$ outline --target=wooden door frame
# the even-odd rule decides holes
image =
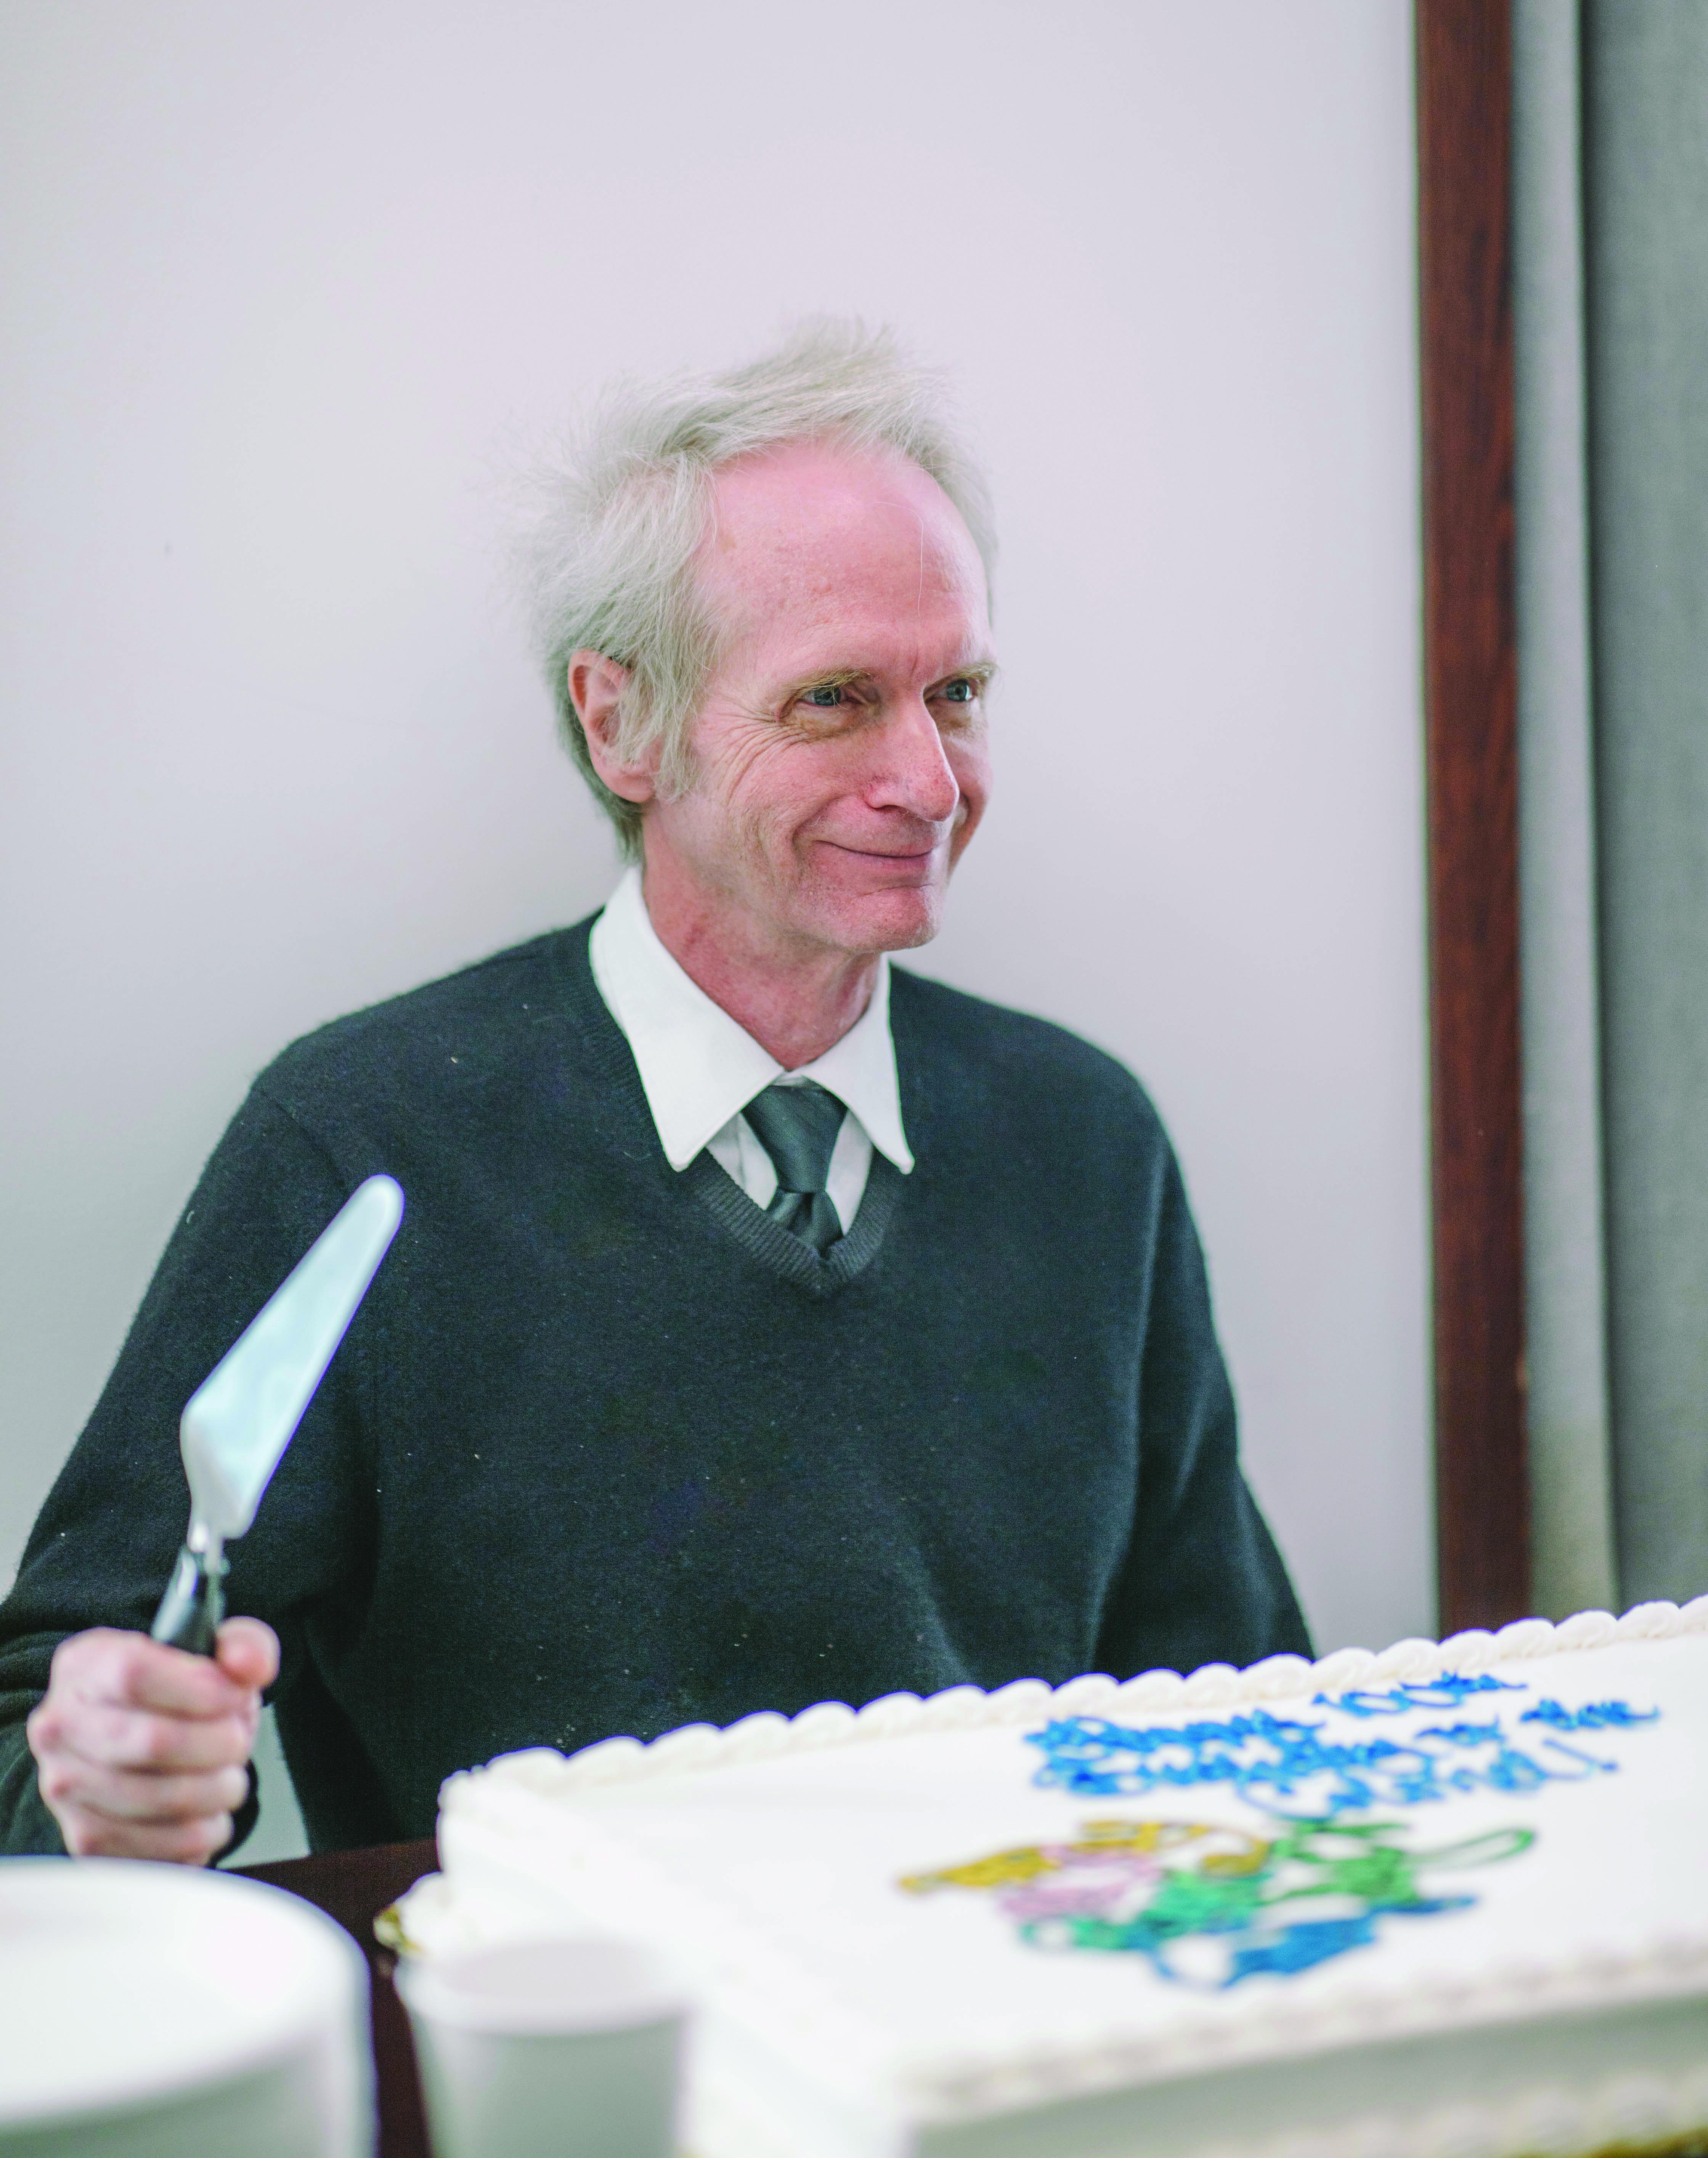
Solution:
[[[1440,1632],[1493,1625],[1524,1614],[1530,1598],[1525,1378],[1517,798],[1517,648],[1514,558],[1514,368],[1511,255],[1510,0],[1416,0],[1436,1438]]]

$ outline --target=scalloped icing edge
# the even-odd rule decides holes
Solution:
[[[1501,2158],[1512,2152],[1599,2154],[1599,2158],[1690,2158],[1708,2117],[1708,2068],[1690,2068],[1669,2073],[1620,2073],[1576,2093],[1551,2083],[1499,2099],[1445,2103],[1410,2119],[1390,2114],[1368,2114],[1325,2130],[1285,2134],[1210,2146],[1200,2158]]]
[[[1370,2111],[1327,2129],[1291,2130],[1199,2146],[1193,2158],[1509,2158],[1511,2153],[1592,2154],[1592,2158],[1691,2158],[1700,2147],[1701,2124],[1708,2119],[1708,2069],[1688,2068],[1670,2073],[1641,2073],[1618,2076],[1576,2093],[1550,2083],[1492,2101],[1449,2102],[1411,2117]],[[709,2148],[743,2152],[746,2158],[799,2158],[792,2145],[777,2140],[772,2124],[756,2119],[736,2092],[714,2083],[702,2093]]]
[[[881,1696],[856,1710],[838,1701],[815,1704],[789,1717],[772,1711],[756,1711],[727,1727],[690,1723],[646,1742],[630,1737],[607,1737],[567,1757],[545,1748],[524,1749],[450,1777],[441,1790],[441,1809],[454,1804],[466,1781],[503,1767],[534,1788],[553,1794],[674,1773],[695,1772],[841,1744],[1028,1722],[1044,1714],[1105,1714],[1117,1709],[1139,1714],[1239,1706],[1385,1681],[1418,1681],[1448,1670],[1473,1675],[1504,1663],[1708,1632],[1708,1593],[1680,1606],[1663,1600],[1640,1603],[1618,1618],[1604,1611],[1583,1612],[1557,1624],[1538,1618],[1513,1622],[1494,1632],[1474,1629],[1440,1641],[1406,1639],[1380,1652],[1345,1647],[1313,1662],[1292,1654],[1272,1656],[1242,1670],[1212,1662],[1186,1675],[1162,1668],[1121,1681],[1107,1674],[1082,1674],[1053,1689],[1040,1679],[1019,1679],[989,1691],[962,1684],[925,1698],[905,1691]]]
[[[1509,2153],[1592,2154],[1592,2158],[1694,2158],[1708,2113],[1708,2069],[1688,2068],[1671,2073],[1640,2073],[1614,2077],[1578,2093],[1550,2083],[1493,2101],[1449,2102],[1410,2118],[1389,2112],[1367,2112],[1327,2129],[1286,2131],[1199,2146],[1193,2158],[1509,2158]],[[755,2119],[736,2092],[713,2083],[703,2093],[704,2113],[712,2131],[706,2147],[741,2151],[748,2158],[799,2158],[796,2148],[777,2139],[771,2124]]]

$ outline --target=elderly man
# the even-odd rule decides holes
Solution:
[[[984,697],[992,674],[983,493],[933,387],[881,339],[821,327],[746,370],[608,400],[545,500],[529,560],[540,644],[574,749],[634,863],[601,915],[319,1031],[264,1072],[206,1168],[89,1426],[48,1502],[3,1618],[0,1797],[5,1846],[205,1861],[248,1826],[247,1758],[266,1687],[317,1848],[426,1835],[444,1775],[498,1753],[908,1690],[1253,1658],[1308,1644],[1282,1568],[1238,1471],[1233,1410],[1181,1180],[1156,1115],[1128,1073],[1066,1032],[890,968],[887,955],[929,941],[990,787]],[[185,1515],[174,1438],[178,1407],[357,1181],[383,1169],[408,1195],[400,1238],[232,1563],[218,1660],[199,1660],[145,1638]],[[1040,834],[1061,845],[1071,808],[1062,771],[1035,774]]]

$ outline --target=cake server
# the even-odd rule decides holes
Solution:
[[[171,1581],[150,1630],[156,1641],[209,1655],[223,1613],[224,1543],[248,1531],[266,1489],[396,1231],[403,1213],[404,1193],[391,1177],[374,1175],[362,1184],[191,1398],[180,1419],[180,1448],[191,1495],[191,1522]]]

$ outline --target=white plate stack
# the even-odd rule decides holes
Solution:
[[[39,1858],[0,1861],[0,2154],[13,2158],[369,2158],[374,2144],[366,1965],[354,1943],[329,1918],[286,1892],[225,1874],[121,1861]]]

